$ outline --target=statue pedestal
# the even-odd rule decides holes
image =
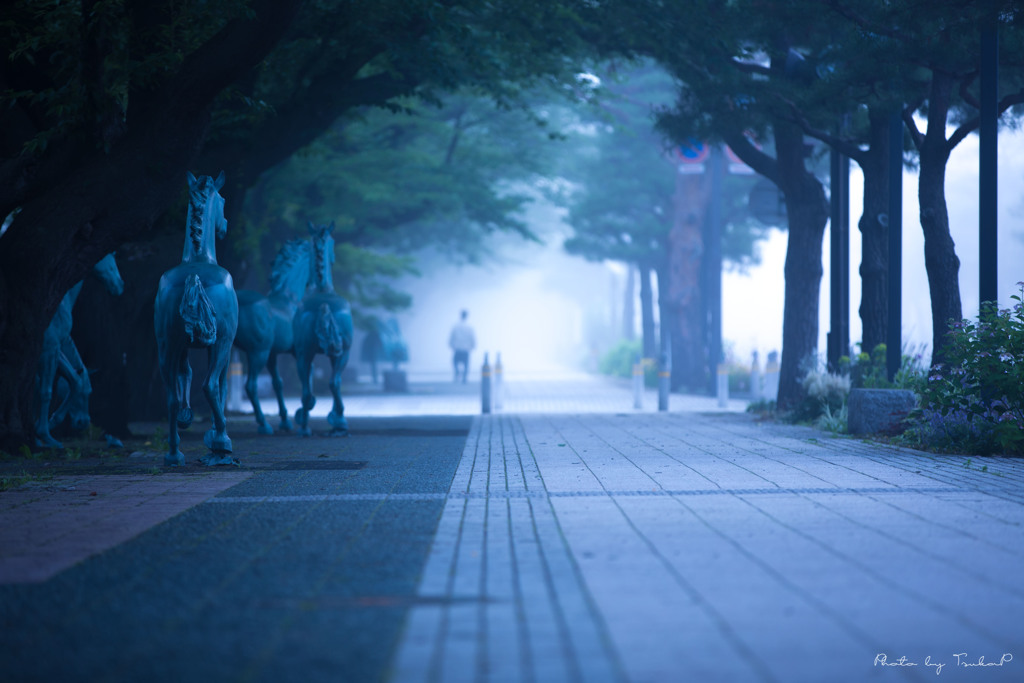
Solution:
[[[393,393],[408,393],[408,385],[406,372],[402,370],[383,370],[383,388],[384,392]]]

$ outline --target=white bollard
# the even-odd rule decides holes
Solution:
[[[724,362],[717,365],[717,390],[718,406],[723,408],[727,407],[729,394],[728,383],[728,367]]]
[[[643,372],[643,366],[638,358],[633,365],[632,374],[633,372],[634,409],[641,410],[643,407],[644,377]]]
[[[753,352],[753,358],[750,383],[751,401],[756,402],[761,400],[763,396],[762,383],[762,375],[758,358],[758,353],[755,349]]]
[[[493,393],[492,404],[495,411],[503,410],[503,368],[501,360],[501,353],[497,351],[495,364],[493,370]]]
[[[779,375],[778,352],[773,351],[768,354],[764,379],[764,399],[771,401],[777,401],[779,386]]]
[[[483,365],[481,369],[481,410],[483,414],[489,414],[492,410],[492,402],[491,369],[488,359],[488,355],[485,351]]]

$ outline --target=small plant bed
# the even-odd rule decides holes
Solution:
[[[939,452],[955,452],[976,455],[1000,454],[1014,456],[1024,456],[1024,304],[1024,282],[1018,282],[1020,294],[1010,297],[1017,302],[1011,309],[999,309],[993,304],[984,305],[977,321],[963,320],[952,325],[944,349],[944,362],[933,367],[921,392],[921,408],[913,417],[913,424],[904,435],[907,445]]]

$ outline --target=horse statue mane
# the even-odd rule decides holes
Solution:
[[[313,274],[313,284],[318,292],[331,293],[335,291],[333,281],[333,265],[335,261],[334,240],[331,234],[335,226],[333,221],[327,225],[315,225],[311,222],[308,223],[314,253]]]
[[[215,237],[221,238],[226,234],[227,223],[223,216],[224,200],[218,191],[224,185],[224,175],[223,170],[216,179],[206,176],[196,177],[189,172],[189,201],[187,219],[187,236],[183,251],[182,262],[202,261],[217,264]],[[212,223],[215,229],[214,234],[208,234],[205,229]]]
[[[275,258],[270,276],[271,290],[270,295],[283,295],[295,300],[300,300],[307,287],[311,272],[311,246],[309,240],[303,239],[296,239],[285,242]]]

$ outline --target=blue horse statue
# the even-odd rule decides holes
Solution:
[[[296,411],[295,420],[302,435],[308,435],[312,432],[308,426],[309,411],[316,405],[311,386],[312,363],[316,354],[323,353],[330,358],[332,370],[330,386],[333,397],[333,406],[328,418],[332,434],[347,435],[348,426],[340,393],[342,372],[348,363],[354,332],[351,311],[348,301],[334,292],[332,270],[335,257],[333,236],[334,223],[317,226],[309,222],[313,252],[313,285],[304,298],[293,320],[294,349],[299,377],[302,384],[302,406]]]
[[[248,370],[245,388],[253,409],[260,434],[272,434],[274,430],[267,422],[260,405],[257,388],[257,378],[264,365],[270,374],[279,409],[281,431],[289,433],[292,429],[284,399],[282,381],[277,369],[277,356],[283,353],[294,353],[293,319],[299,307],[311,278],[311,245],[308,239],[296,239],[288,242],[282,247],[274,261],[271,276],[271,292],[266,296],[250,290],[238,290],[239,320],[234,345],[246,354]]]
[[[186,237],[181,264],[165,272],[160,280],[155,303],[154,323],[161,374],[168,394],[169,434],[165,465],[184,465],[178,430],[188,428],[194,418],[189,402],[192,371],[188,358],[189,348],[208,349],[208,371],[202,389],[212,411],[213,428],[205,434],[204,442],[212,452],[201,459],[207,465],[238,464],[231,456],[232,446],[227,433],[224,409],[227,387],[226,377],[230,354],[238,323],[238,302],[231,275],[217,264],[215,238],[226,235],[227,223],[224,217],[224,200],[219,191],[225,181],[222,173],[216,178],[188,174],[189,199]]]
[[[44,335],[42,352],[37,363],[35,387],[37,399],[35,429],[35,442],[38,447],[51,448],[63,448],[62,444],[51,435],[51,428],[60,422],[73,409],[72,427],[78,431],[88,426],[88,397],[91,392],[90,380],[71,337],[72,322],[72,310],[81,290],[84,281],[78,281],[64,296]],[[117,267],[114,253],[103,257],[93,268],[93,273],[106,287],[111,294],[118,296],[123,292],[124,284]],[[68,382],[70,388],[51,418],[50,410],[55,380],[59,375]]]

